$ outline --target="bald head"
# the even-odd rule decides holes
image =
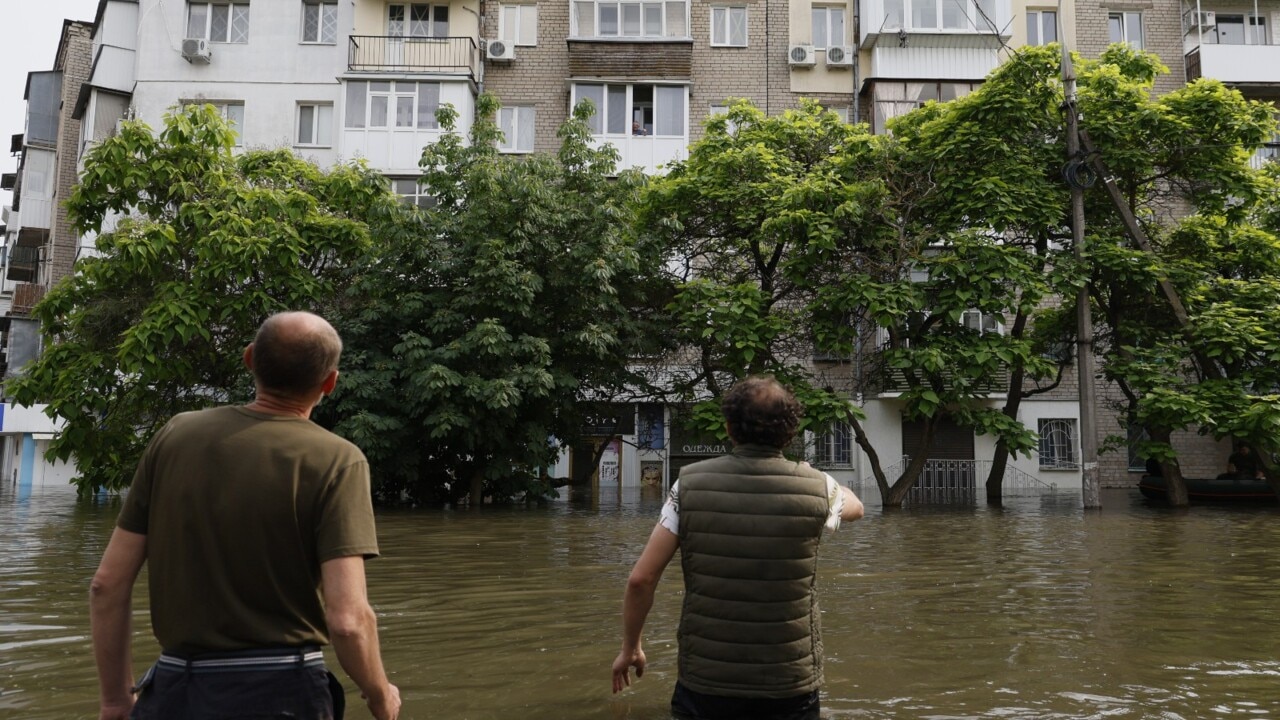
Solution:
[[[342,346],[340,336],[329,323],[317,315],[306,312],[283,312],[268,317],[259,328],[252,346],[252,371],[260,388],[298,399],[319,390],[329,374],[337,368]]]

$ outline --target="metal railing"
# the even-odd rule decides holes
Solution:
[[[442,37],[438,38],[383,36],[353,36],[349,40],[348,69],[354,72],[422,73],[463,74],[474,80],[479,76],[480,55],[476,40],[470,37]]]
[[[961,460],[931,459],[926,461],[917,481],[908,494],[906,501],[920,503],[961,502],[972,502],[976,500],[990,472],[992,460]],[[1002,485],[1002,497],[1030,496],[1056,491],[1057,487],[1055,483],[1048,483],[1006,462]],[[910,462],[910,456],[903,456],[900,460],[884,468],[886,477],[891,484],[897,480]]]

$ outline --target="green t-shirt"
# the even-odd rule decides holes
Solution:
[[[117,522],[122,529],[146,535],[152,624],[158,641],[165,651],[188,654],[269,646],[328,643],[320,586],[320,564],[330,559],[359,555],[369,558],[378,555],[367,460],[358,448],[306,419],[257,413],[240,406],[178,414],[155,436],[143,456]]]

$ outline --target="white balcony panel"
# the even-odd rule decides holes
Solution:
[[[439,140],[442,134],[441,130],[393,129],[382,128],[368,129],[356,129],[346,128],[342,132],[344,157],[363,158],[374,168],[382,172],[395,175],[407,174],[414,175],[419,173],[418,164],[424,147]]]
[[[1201,76],[1216,79],[1228,83],[1280,84],[1280,45],[1242,45],[1206,44],[1199,47]]]
[[[133,50],[104,44],[99,49],[95,59],[91,80],[91,84],[97,87],[116,91],[127,94],[133,91],[136,78],[136,58]]]
[[[22,183],[21,206],[22,224],[23,228],[50,229],[53,206],[53,197],[56,163],[56,152],[28,147],[26,151],[22,170],[24,175]]]
[[[667,164],[687,158],[688,139],[681,137],[662,137],[619,135],[593,135],[593,146],[598,147],[604,144],[611,144],[619,151],[620,157],[617,166],[618,171],[635,168],[649,174],[665,174]]]
[[[967,80],[980,80],[999,65],[997,50],[988,48],[950,47],[910,47],[906,48],[890,47],[874,47],[871,52],[871,66],[867,77],[903,80],[944,80],[948,79]]]
[[[907,0],[860,0],[861,12],[858,39],[860,47],[870,47],[880,45],[899,46],[904,33],[909,46],[999,47],[1002,41],[1010,38],[1013,15],[1011,0]]]

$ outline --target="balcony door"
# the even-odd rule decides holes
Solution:
[[[443,39],[449,37],[449,7],[445,5],[435,5],[422,3],[398,4],[387,5],[387,64],[394,66],[424,65],[431,51],[420,45],[432,39]]]

